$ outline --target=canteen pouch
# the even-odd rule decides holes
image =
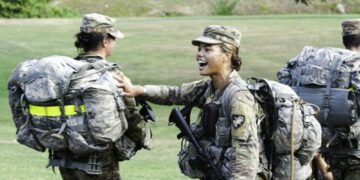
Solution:
[[[140,147],[137,146],[136,143],[125,135],[120,138],[114,143],[115,145],[115,151],[117,160],[120,161],[128,160],[135,155],[137,151]]]
[[[327,125],[335,127],[340,127],[349,126],[355,123],[358,117],[357,105],[354,93],[347,89],[332,88],[330,89],[329,106],[328,118],[325,120],[324,114],[325,102],[325,98],[326,88],[321,88],[299,87],[292,87],[302,99],[306,102],[317,105],[320,108],[320,112],[317,118],[321,125]]]

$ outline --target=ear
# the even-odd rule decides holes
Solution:
[[[106,38],[104,38],[101,43],[103,47],[107,47],[109,43],[108,39]]]
[[[230,61],[231,59],[231,53],[229,52],[225,52],[224,55],[225,58],[224,58],[223,62]]]

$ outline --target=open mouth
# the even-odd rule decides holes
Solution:
[[[198,61],[199,66],[202,67],[206,66],[208,63],[204,61]]]

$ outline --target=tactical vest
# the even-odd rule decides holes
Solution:
[[[202,95],[205,93],[206,89],[210,87],[210,80],[205,87],[199,87],[194,90],[196,97],[192,101],[203,105],[200,117],[199,123],[195,123],[191,124],[191,128],[195,136],[199,141],[202,147],[211,155],[213,163],[219,165],[223,174],[226,179],[231,179],[231,171],[234,158],[234,148],[232,148],[231,139],[231,119],[226,115],[227,111],[226,108],[230,108],[228,104],[224,104],[224,98],[230,98],[225,95],[228,88],[232,88],[233,84],[231,82],[219,97],[215,97],[210,103],[205,104],[206,98]],[[183,174],[193,178],[204,177],[204,173],[197,168],[193,168],[189,161],[196,159],[196,150],[192,144],[188,144],[179,152],[179,166]],[[246,86],[245,82],[241,81],[241,85],[242,89],[246,89]],[[237,85],[235,89],[239,90]]]

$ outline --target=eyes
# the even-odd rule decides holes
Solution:
[[[198,52],[202,51],[203,50],[206,52],[210,52],[214,51],[214,50],[213,46],[198,46]]]

